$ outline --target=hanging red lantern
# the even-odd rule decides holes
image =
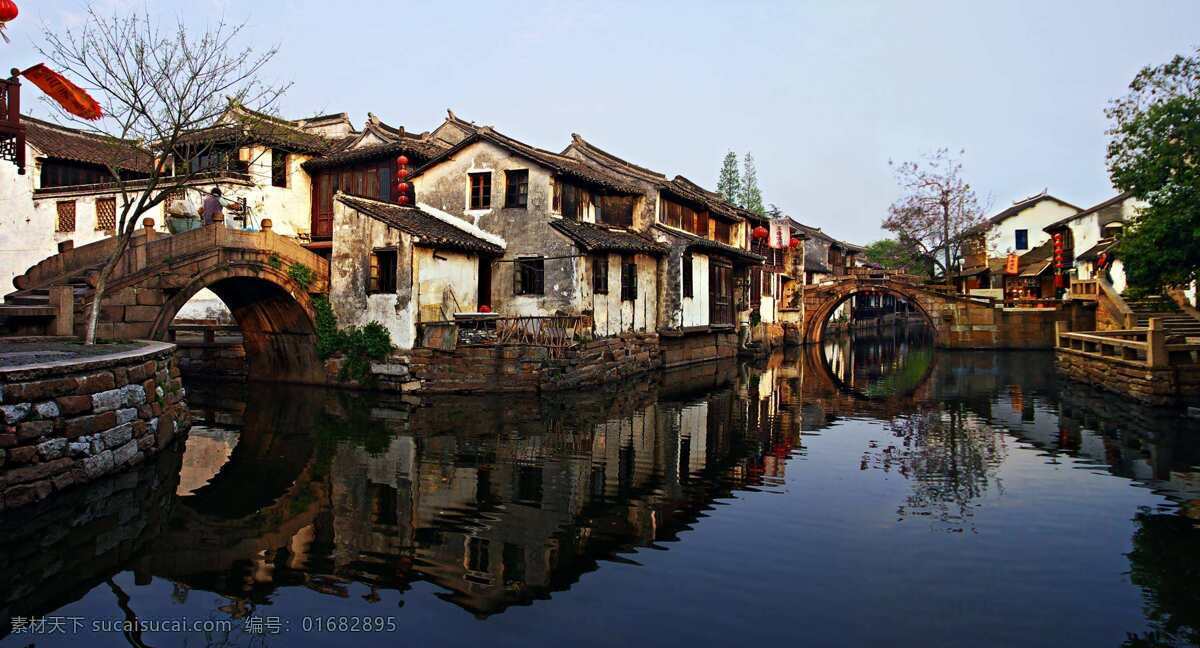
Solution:
[[[759,225],[753,229],[752,234],[753,238],[761,240],[766,239],[769,235],[769,231],[763,226]]]
[[[11,0],[0,0],[0,22],[6,23],[15,19],[19,15],[19,10],[16,4]]]
[[[409,175],[409,170],[405,167],[399,167],[396,172],[396,178],[402,181],[406,179]]]
[[[800,240],[797,238],[791,238],[789,242],[789,247],[794,249],[794,248],[798,247]]]
[[[398,194],[406,194],[409,192],[410,186],[407,182],[399,182],[396,187]]]
[[[402,206],[408,205],[410,201],[409,196],[405,194],[400,194],[397,199],[397,203]]]
[[[400,166],[404,166],[409,163],[409,159],[404,155],[399,155],[396,159],[397,164]]]

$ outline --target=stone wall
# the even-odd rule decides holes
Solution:
[[[53,493],[141,463],[148,456],[156,453],[191,424],[173,345],[151,341],[141,349],[81,360],[52,362],[0,370],[0,414],[5,425],[0,433],[0,510],[11,509],[47,498]]]
[[[1100,389],[1120,394],[1149,405],[1158,406],[1178,406],[1200,400],[1200,365],[1186,364],[1152,369],[1142,362],[1125,360],[1113,357],[1102,358],[1070,349],[1057,348],[1055,352],[1055,362],[1058,373],[1071,380],[1088,384]]]
[[[674,367],[720,359],[736,358],[738,351],[738,337],[735,331],[708,331],[706,332],[693,332],[677,336],[663,337],[661,343],[664,367]]]
[[[617,381],[662,367],[658,335],[653,333],[627,333],[617,336],[595,340],[553,354],[548,347],[520,345],[500,346],[463,346],[451,351],[418,348],[408,354],[408,367],[402,371],[397,365],[377,365],[372,367],[382,385],[391,381],[405,391],[432,393],[530,392],[563,390]]]

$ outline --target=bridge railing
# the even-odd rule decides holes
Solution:
[[[136,232],[114,273],[113,278],[134,274],[159,265],[167,265],[192,256],[224,249],[240,249],[278,256],[282,262],[304,264],[315,272],[316,283],[311,287],[316,293],[326,290],[329,273],[328,261],[287,238],[267,231],[248,231],[229,228],[221,224],[214,224],[174,235],[165,235],[147,227]],[[107,261],[116,250],[118,240],[112,237],[59,253],[42,261],[14,281],[18,289],[48,286],[88,270],[97,269]]]
[[[1064,322],[1056,322],[1056,349],[1062,349],[1097,358],[1118,359],[1143,365],[1148,368],[1163,368],[1169,366],[1171,352],[1189,353],[1200,350],[1200,344],[1166,344],[1167,332],[1159,318],[1151,318],[1148,327],[1104,331],[1070,332],[1066,330]]]

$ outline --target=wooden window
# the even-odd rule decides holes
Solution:
[[[698,211],[695,216],[694,227],[691,231],[700,236],[707,238],[709,237],[709,215],[707,211]]]
[[[514,295],[540,295],[544,293],[544,259],[540,257],[517,258],[514,265]]]
[[[685,254],[682,258],[682,289],[684,298],[692,298],[694,295],[694,277],[693,258],[691,254]]]
[[[505,172],[505,208],[527,208],[528,202],[528,182],[529,174],[528,170],[510,170]]]
[[[637,269],[636,258],[632,255],[623,255],[622,260],[621,285],[621,297],[622,301],[635,301],[637,297]]]
[[[1028,241],[1028,229],[1017,229],[1015,232],[1015,250],[1026,250],[1029,248]]]
[[[610,225],[620,227],[633,227],[633,214],[635,206],[636,198],[632,196],[602,196],[600,200],[600,212],[597,216],[597,221]]]
[[[721,243],[731,244],[731,226],[730,222],[722,219],[713,219],[714,225],[713,238]]]
[[[59,201],[57,204],[57,219],[56,232],[75,232],[76,209],[76,205],[75,201]]]
[[[561,195],[561,213],[564,218],[578,220],[578,214],[580,210],[580,192],[575,186],[565,183],[560,183],[561,187],[560,191]]]
[[[280,149],[272,149],[271,167],[272,179],[272,186],[286,188],[288,185],[288,153]]]
[[[551,180],[552,196],[552,212],[560,214],[562,213],[562,196],[561,183],[554,179]]]
[[[773,295],[773,285],[776,274],[771,272],[762,272],[762,296],[769,297]]]
[[[116,227],[116,198],[98,198],[95,203],[96,213],[96,230],[115,231]]]
[[[608,256],[604,254],[591,255],[592,282],[593,294],[608,294],[609,290]]]
[[[389,250],[376,250],[371,253],[370,272],[368,287],[368,294],[394,294],[397,288],[396,284],[397,274],[397,250],[387,249]]]
[[[470,187],[470,204],[469,208],[475,210],[491,208],[491,172],[469,173]]]

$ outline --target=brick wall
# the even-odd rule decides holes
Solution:
[[[1152,369],[1142,363],[1110,357],[1100,358],[1068,349],[1055,350],[1055,362],[1058,373],[1071,380],[1088,384],[1103,390],[1120,394],[1146,404],[1156,406],[1179,406],[1200,398],[1200,366],[1191,364]]]
[[[737,332],[698,332],[677,336],[663,337],[661,342],[664,367],[675,367],[718,359],[735,358],[738,352]]]
[[[172,344],[148,343],[145,349],[67,363],[53,363],[0,370],[0,416],[5,424],[0,434],[0,510],[11,509],[47,498],[50,494],[138,464],[161,449],[191,424]]]

